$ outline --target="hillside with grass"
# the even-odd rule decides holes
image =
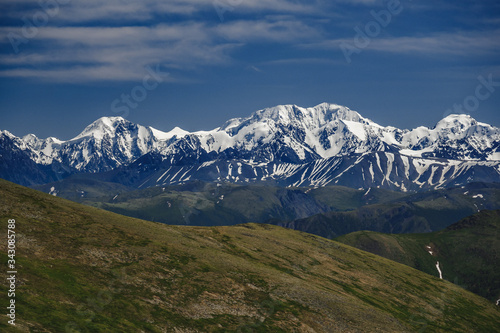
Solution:
[[[16,294],[17,314],[15,327],[8,325],[5,317],[0,323],[0,331],[5,332],[358,332],[491,332],[500,326],[500,311],[490,302],[456,285],[395,262],[331,240],[271,225],[250,224],[228,227],[198,227],[172,226],[135,219],[79,204],[0,180],[0,238],[6,239],[8,219],[16,219],[18,284]],[[7,263],[6,248],[2,247],[0,254],[1,261]],[[0,293],[5,296],[8,288],[5,283],[1,285]],[[2,308],[6,308],[6,298],[2,297]]]
[[[357,232],[342,236],[335,240],[404,264],[423,271],[431,275],[440,276],[435,264],[438,262],[444,279],[455,283],[477,294],[487,298],[493,302],[500,298],[500,273],[498,269],[500,261],[500,210],[494,211],[482,211],[438,232],[423,234],[384,234],[366,231]]]

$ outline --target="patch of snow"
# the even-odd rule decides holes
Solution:
[[[55,188],[55,187],[52,186],[50,189],[49,193],[50,195],[57,196],[57,192]]]
[[[404,149],[400,150],[400,153],[405,156],[416,157],[417,157],[421,158],[422,156],[423,150],[417,150],[419,151],[408,149]]]
[[[437,269],[439,274],[439,278],[442,279],[443,279],[442,274],[442,272],[439,266],[439,261],[437,261],[436,266]]]
[[[500,152],[494,152],[489,155],[487,159],[493,161],[499,161],[500,159]]]
[[[351,132],[361,140],[366,141],[367,136],[366,131],[363,124],[356,122],[345,120],[342,121],[345,123],[349,130]]]
[[[183,137],[189,134],[191,134],[190,133],[178,127],[176,127],[170,131],[168,132],[164,132],[156,129],[152,127],[149,127],[150,130],[155,138],[160,141],[165,141],[170,139],[176,136],[179,138]]]

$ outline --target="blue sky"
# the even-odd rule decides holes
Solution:
[[[496,0],[469,1],[393,0],[330,0],[138,0],[2,0],[0,5],[0,127],[21,136],[31,132],[42,138],[52,135],[65,140],[75,136],[89,123],[102,116],[121,115],[134,122],[168,131],[177,125],[189,131],[215,128],[230,118],[246,116],[259,109],[280,104],[295,104],[306,107],[328,102],[345,105],[380,124],[411,128],[421,125],[432,126],[455,107],[481,121],[500,126],[500,3]],[[490,86],[479,88],[480,98],[476,97],[478,88],[486,79]]]

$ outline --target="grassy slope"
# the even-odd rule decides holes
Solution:
[[[364,231],[357,232],[336,238],[341,242],[362,249],[421,270],[427,273],[437,276],[436,262],[439,260],[444,279],[457,283],[470,290],[493,301],[500,299],[500,273],[497,266],[500,261],[500,210],[495,211],[483,211],[467,218],[441,231],[427,234],[406,234],[402,235],[386,234]],[[430,247],[434,255],[430,255],[426,246]]]
[[[16,218],[18,274],[17,306],[18,326],[14,329],[6,324],[5,317],[0,323],[1,332],[20,331],[61,332],[72,327],[82,332],[169,332],[173,331],[184,332],[362,332],[389,332],[417,331],[424,328],[434,332],[490,332],[500,325],[499,311],[486,300],[454,285],[408,267],[333,241],[273,226],[252,224],[230,227],[176,227],[129,218],[57,198],[0,180],[0,238],[5,239],[7,219]],[[6,262],[5,246],[0,251],[1,262]],[[6,295],[6,285],[2,284],[0,294]],[[6,301],[3,296],[1,306],[5,309]]]

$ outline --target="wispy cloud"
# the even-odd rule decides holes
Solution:
[[[175,69],[192,69],[199,66],[228,64],[232,62],[231,52],[236,48],[248,43],[263,42],[296,43],[317,36],[317,31],[290,14],[318,12],[318,1],[278,0],[258,0],[235,2],[223,2],[225,9],[239,14],[265,12],[266,16],[259,18],[240,18],[221,23],[218,17],[214,0],[150,0],[136,1],[128,0],[86,1],[73,0],[60,5],[48,21],[37,29],[36,37],[12,48],[17,54],[4,51],[9,49],[9,34],[23,37],[26,30],[25,19],[44,12],[37,0],[4,0],[4,4],[11,10],[0,13],[0,17],[16,18],[20,26],[5,26],[0,28],[4,52],[0,53],[1,77],[24,77],[57,80],[87,81],[92,80],[133,80],[143,77],[144,66],[160,64],[166,68]],[[280,16],[271,17],[273,13]],[[193,20],[195,14],[199,19]],[[15,48],[23,49],[21,53]]]
[[[192,23],[173,26],[160,25],[153,27],[121,27],[117,28],[101,27],[78,27],[46,28],[41,32],[36,42],[40,45],[27,53],[0,55],[0,63],[11,68],[1,71],[0,76],[11,76],[36,77],[48,79],[54,74],[54,80],[66,77],[63,73],[65,68],[75,81],[88,80],[112,80],[135,79],[143,77],[143,66],[161,64],[166,67],[175,68],[187,67],[206,64],[217,64],[229,60],[227,52],[235,46],[230,43],[215,43],[203,25],[198,23]]]
[[[431,33],[427,35],[415,36],[385,37],[374,38],[370,42],[364,49],[368,50],[399,54],[412,54],[426,56],[440,55],[459,56],[491,55],[500,53],[500,30],[495,30],[486,32],[482,31],[463,31],[451,33]],[[340,51],[339,47],[342,43],[355,45],[352,38],[329,39],[318,43],[304,44],[303,47],[308,48],[325,48],[336,49]]]
[[[123,22],[130,20],[153,20],[159,15],[190,15],[200,12],[210,12],[213,18],[217,17],[216,9],[218,5],[226,11],[233,11],[243,13],[248,12],[305,13],[321,12],[318,7],[324,1],[316,0],[305,1],[293,0],[246,0],[236,1],[222,0],[218,1],[212,0],[144,0],[140,1],[130,0],[109,0],[105,1],[93,0],[73,0],[65,5],[60,5],[65,10],[61,10],[57,17],[58,21],[76,23],[82,23],[106,20],[110,23]],[[0,16],[12,16],[27,15],[39,9],[38,0],[3,0],[4,5],[17,5],[18,9],[17,13],[4,13]]]
[[[454,55],[458,56],[481,55],[486,55],[500,52],[500,30],[485,33],[484,31],[472,32],[444,33],[432,34],[428,36],[386,38],[375,41],[371,47],[373,50],[396,53],[416,53],[432,55]]]
[[[319,32],[315,29],[302,22],[290,20],[285,21],[237,21],[217,26],[214,30],[216,34],[229,40],[240,41],[274,41],[289,42],[305,40],[312,38],[319,37]]]
[[[325,56],[325,49],[339,49],[340,42],[352,42],[353,36],[345,33],[353,17],[340,18],[337,10],[343,6],[361,5],[369,8],[384,5],[382,0],[339,0],[335,1],[319,0],[245,0],[239,1],[221,0],[231,17],[222,23],[217,14],[214,0],[145,0],[141,1],[123,0],[73,0],[61,6],[56,14],[38,32],[36,36],[25,45],[19,45],[24,49],[18,54],[9,51],[8,33],[23,35],[22,17],[30,17],[41,10],[38,0],[3,0],[3,5],[13,10],[0,12],[0,19],[9,17],[9,26],[0,27],[0,46],[4,49],[0,53],[0,76],[9,77],[37,78],[46,80],[67,81],[135,80],[144,77],[144,66],[161,64],[166,70],[192,70],[202,66],[229,65],[237,61],[234,51],[249,45],[258,45],[263,52],[270,43],[284,45],[288,47],[301,46],[316,52],[305,56],[308,60],[302,60],[299,54],[290,55],[290,61],[282,53],[274,56],[275,64],[317,62],[329,63],[336,58],[332,55]],[[464,56],[499,53],[500,31],[472,31],[409,33],[401,33],[394,37],[382,37],[374,39],[366,49],[374,51],[398,54],[440,55],[457,55]],[[274,63],[271,57],[267,64]]]
[[[87,80],[117,80],[142,78],[144,66],[159,64],[167,68],[187,69],[202,65],[218,65],[231,63],[231,51],[245,43],[257,42],[302,42],[315,35],[316,31],[301,23],[289,21],[272,22],[258,21],[237,21],[221,25],[193,22],[185,22],[174,24],[161,24],[150,27],[138,26],[116,27],[49,27],[41,29],[36,41],[37,46],[24,53],[0,55],[0,63],[7,68],[0,72],[0,76],[36,77],[57,80],[70,78],[76,81]],[[21,36],[22,28],[0,27],[0,34],[5,35],[13,31]],[[66,67],[69,74],[65,75],[61,66]]]

